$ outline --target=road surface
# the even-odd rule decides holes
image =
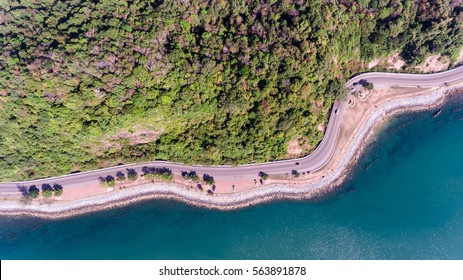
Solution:
[[[363,79],[374,84],[374,85],[379,84],[390,86],[429,87],[443,86],[447,83],[448,84],[456,83],[463,80],[463,66],[450,70],[443,72],[432,74],[409,74],[397,73],[375,72],[367,73],[359,75],[353,78],[346,83],[346,87],[351,87],[354,83],[359,81]]]
[[[49,184],[58,183],[65,189],[80,187],[84,184],[99,184],[99,177],[110,175],[114,176],[119,171],[126,173],[126,168],[134,168],[140,175],[143,166],[155,167],[165,167],[171,169],[174,174],[179,174],[183,171],[196,171],[199,176],[206,174],[213,176],[216,179],[229,179],[230,181],[258,177],[259,172],[264,172],[268,174],[289,174],[294,170],[300,173],[317,171],[326,165],[333,155],[338,137],[342,118],[346,108],[346,101],[336,101],[333,106],[328,125],[323,139],[314,152],[307,156],[297,159],[285,160],[256,164],[251,164],[236,166],[215,166],[185,165],[171,162],[161,161],[146,162],[126,165],[67,175],[45,179],[18,182],[0,183],[0,195],[9,195],[20,194],[18,186],[25,186],[36,185],[39,189],[41,184],[48,183]],[[350,87],[355,83],[361,80],[365,80],[374,84],[388,87],[399,86],[422,87],[437,87],[458,82],[463,81],[463,66],[449,71],[433,74],[408,74],[386,73],[378,72],[361,74],[355,77],[346,83],[346,87]]]

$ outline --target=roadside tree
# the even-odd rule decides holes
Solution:
[[[262,180],[266,180],[269,179],[269,175],[266,173],[261,171],[260,173],[259,171],[259,177],[263,178],[262,179]]]
[[[57,197],[60,197],[63,193],[63,188],[60,184],[56,184],[56,182],[53,186],[54,191],[54,195]]]
[[[40,192],[38,188],[34,185],[33,185],[29,187],[28,196],[33,199],[37,198],[38,197]]]
[[[118,182],[122,182],[126,180],[125,174],[123,172],[119,171],[116,173],[116,177]]]
[[[214,185],[215,183],[215,179],[211,176],[207,174],[204,174],[203,176],[203,180],[206,184],[210,185]]]
[[[136,181],[138,178],[138,173],[133,169],[127,169],[127,176],[130,181]]]
[[[45,198],[51,198],[49,197],[53,196],[54,191],[50,184],[43,184],[42,187],[42,196]]]

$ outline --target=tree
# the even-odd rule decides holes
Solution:
[[[124,173],[120,171],[119,170],[116,174],[117,181],[121,182],[125,181],[126,178]]]
[[[291,175],[292,173],[292,176],[296,178],[300,176],[300,173],[296,170],[292,170]]]
[[[62,195],[63,191],[63,187],[60,185],[55,183],[53,186],[54,191],[54,195],[57,197],[60,197]]]
[[[98,178],[100,185],[100,186],[105,187],[107,186],[106,177],[101,176]]]
[[[191,171],[193,172],[190,172],[190,176],[192,181],[196,183],[199,183],[200,181],[200,179],[198,175],[195,171]]]
[[[191,180],[196,183],[199,183],[200,181],[200,179],[196,171],[189,171],[191,172],[182,171],[182,177],[186,180]]]
[[[364,86],[364,88],[371,91],[371,89],[372,91],[374,87],[373,83],[369,82],[366,82]]]
[[[53,197],[54,191],[50,184],[43,184],[42,187],[42,196],[45,198],[50,198],[52,195]]]
[[[108,187],[114,187],[115,185],[115,180],[113,176],[109,175],[107,177],[106,175],[105,181]]]
[[[215,183],[215,181],[213,177],[207,174],[204,174],[203,177],[203,181],[208,185],[214,185]]]
[[[188,180],[190,180],[191,179],[190,174],[189,172],[183,171],[182,170],[181,174],[183,178],[183,179]]]
[[[18,186],[18,188],[17,186],[18,190],[22,195],[22,197],[27,198],[29,195],[29,189],[25,186]]]
[[[29,187],[28,196],[33,199],[37,198],[38,197],[40,192],[38,188],[34,185],[33,185]]]
[[[136,181],[138,178],[138,173],[133,169],[127,169],[127,176],[130,181]]]
[[[269,177],[270,176],[266,173],[261,171],[260,173],[259,171],[259,175],[262,179],[263,180],[267,180]]]

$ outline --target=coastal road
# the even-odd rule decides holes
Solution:
[[[333,106],[328,125],[323,139],[314,152],[307,156],[297,159],[285,160],[256,164],[251,164],[236,166],[213,166],[187,165],[164,161],[145,162],[113,167],[44,179],[28,181],[0,183],[0,195],[11,195],[20,194],[18,187],[35,185],[39,188],[44,183],[52,184],[57,183],[62,185],[64,189],[76,188],[88,184],[99,184],[99,177],[110,175],[114,176],[119,171],[126,173],[127,168],[135,169],[141,175],[143,166],[154,167],[163,167],[171,169],[174,174],[179,174],[183,171],[196,171],[199,176],[207,174],[217,179],[227,179],[231,181],[258,177],[259,172],[264,172],[268,174],[290,174],[294,170],[300,173],[317,171],[325,166],[331,158],[334,152],[342,120],[346,107],[346,101],[336,101]],[[348,81],[345,87],[351,87],[354,83],[364,80],[372,83],[376,86],[392,87],[397,86],[420,87],[440,87],[445,85],[463,81],[463,66],[448,71],[435,74],[403,74],[378,72],[361,74]]]
[[[389,86],[416,87],[436,87],[459,82],[463,80],[463,66],[443,72],[432,74],[414,74],[396,73],[378,72],[364,73],[353,78],[346,83],[346,87],[351,87],[356,82],[363,80],[373,83],[375,85],[377,84]]]

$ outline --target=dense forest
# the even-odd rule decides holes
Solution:
[[[325,124],[333,101],[343,92],[342,85],[351,75],[365,70],[365,62],[399,52],[410,65],[417,65],[429,54],[442,54],[454,59],[462,46],[463,18],[462,0],[434,0],[403,1],[395,0],[267,0],[66,0],[1,0],[0,9],[0,180],[15,180],[43,177],[123,163],[160,159],[190,163],[229,164],[275,160],[286,156],[288,143],[296,138],[308,153],[322,139],[323,131],[316,128]]]

